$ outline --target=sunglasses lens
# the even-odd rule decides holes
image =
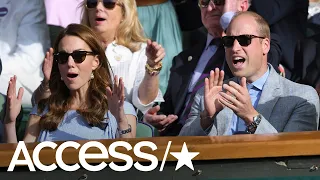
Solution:
[[[87,8],[95,8],[97,6],[98,0],[87,0],[87,5],[86,3]]]
[[[218,6],[223,5],[225,4],[225,0],[214,0],[214,2],[213,0],[214,4]]]
[[[115,7],[116,3],[116,1],[114,0],[103,0],[104,7],[108,9],[113,9]]]
[[[76,51],[72,53],[72,56],[75,62],[77,63],[81,63],[85,60],[86,56],[86,52],[84,51]]]
[[[251,44],[251,38],[245,35],[241,35],[237,37],[237,39],[240,45],[243,46],[247,46]]]
[[[67,53],[63,52],[59,52],[59,53],[54,54],[54,58],[59,64],[63,64],[67,62],[68,60],[69,55]]]
[[[210,2],[210,0],[199,0],[199,5],[203,7],[207,7]]]
[[[222,42],[225,47],[232,47],[233,46],[234,40],[232,36],[226,36],[222,37]]]

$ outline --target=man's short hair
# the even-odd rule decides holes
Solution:
[[[237,12],[230,23],[230,24],[238,17],[242,15],[247,15],[253,17],[255,21],[257,24],[258,30],[259,32],[258,36],[261,36],[270,39],[270,29],[268,24],[263,17],[256,13],[251,11],[245,11],[241,12]]]

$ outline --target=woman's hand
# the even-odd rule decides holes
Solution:
[[[42,68],[42,69],[44,76],[44,82],[45,84],[49,83],[51,73],[53,64],[53,56],[54,58],[53,51],[54,51],[53,48],[50,48],[48,52],[46,52],[46,56],[43,63]]]
[[[6,110],[5,120],[5,124],[15,123],[16,119],[19,114],[21,110],[22,98],[24,90],[21,86],[21,88],[19,88],[18,95],[16,95],[16,83],[17,77],[15,76],[10,78],[9,85],[7,91]]]
[[[147,40],[146,54],[147,58],[147,64],[152,68],[157,68],[162,60],[165,56],[165,50],[161,45],[154,41],[153,43],[151,40]]]
[[[124,97],[125,99],[124,92],[124,84],[122,79],[121,77],[118,81],[118,77],[116,75],[114,78],[113,90],[112,91],[110,87],[107,87],[107,93],[108,103],[108,107],[113,116],[115,117],[118,122],[119,123],[126,120],[126,117],[125,117],[123,105],[124,105]]]

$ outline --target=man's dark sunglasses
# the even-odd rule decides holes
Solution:
[[[223,5],[225,4],[225,0],[198,0],[198,3],[199,7],[205,8],[208,7],[209,3],[211,2],[215,3],[213,4],[217,6]]]
[[[259,38],[263,39],[266,37],[262,37],[254,35],[241,35],[237,36],[226,36],[222,37],[222,42],[224,46],[228,48],[233,47],[233,46],[235,39],[238,41],[241,46],[245,46],[245,47],[250,45],[253,38]]]
[[[102,2],[105,8],[109,9],[113,9],[117,3],[117,0],[87,0],[86,5],[87,8],[96,8],[98,4],[99,1],[103,1]]]
[[[64,64],[69,61],[68,60],[69,56],[71,55],[73,59],[76,63],[82,63],[85,59],[87,54],[88,55],[93,55],[96,53],[85,51],[75,51],[71,53],[63,52],[59,52],[54,54],[54,60],[58,62],[60,64]]]

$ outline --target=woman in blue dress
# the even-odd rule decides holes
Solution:
[[[88,139],[113,139],[118,137],[129,138],[135,137],[135,132],[133,132],[131,127],[135,127],[136,114],[132,105],[124,101],[124,85],[122,80],[115,77],[112,83],[110,68],[104,51],[98,38],[91,29],[83,25],[72,24],[59,34],[54,47],[54,61],[49,83],[51,94],[49,98],[41,100],[34,108],[30,115],[24,139],[25,142],[46,141],[59,141]],[[6,113],[4,122],[5,136],[5,142],[10,143],[17,143],[15,124],[15,120],[20,110],[23,93],[23,89],[21,87],[16,96],[16,75],[10,79],[8,90]]]

